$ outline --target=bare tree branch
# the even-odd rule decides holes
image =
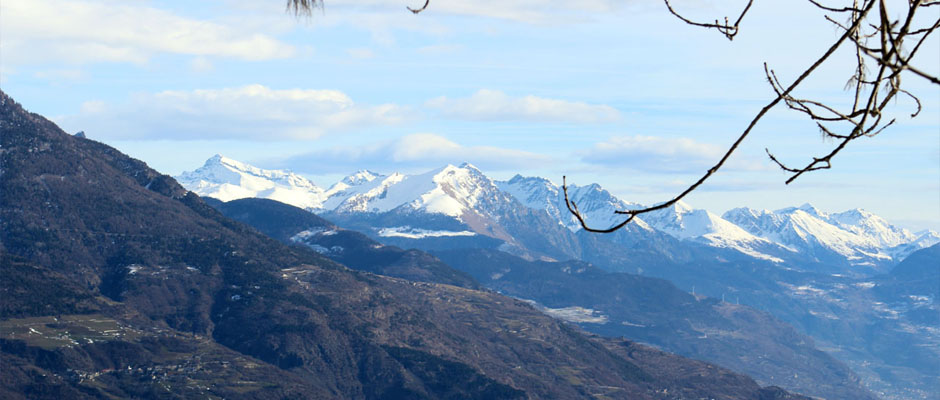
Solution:
[[[895,123],[895,119],[885,122],[885,112],[899,93],[912,98],[916,104],[916,109],[910,116],[915,118],[921,111],[921,101],[913,94],[901,88],[901,76],[904,71],[923,78],[934,84],[940,84],[940,80],[911,65],[911,61],[923,44],[940,26],[940,18],[926,26],[914,27],[915,15],[919,9],[940,4],[940,0],[908,0],[908,8],[900,20],[892,20],[885,0],[853,0],[850,6],[827,6],[816,0],[807,0],[824,12],[845,16],[847,21],[844,25],[828,14],[824,17],[842,31],[842,35],[829,47],[827,51],[805,70],[788,86],[782,85],[774,72],[764,63],[766,77],[776,97],[759,111],[722,156],[704,175],[673,198],[654,206],[629,210],[619,210],[614,213],[627,216],[623,221],[608,228],[601,229],[589,227],[574,202],[569,200],[566,179],[563,184],[566,206],[586,231],[604,233],[616,231],[630,222],[638,215],[670,207],[699,187],[720,169],[767,112],[782,102],[790,109],[804,114],[815,123],[824,137],[838,140],[837,144],[826,154],[813,158],[803,167],[790,167],[765,148],[770,161],[792,175],[784,182],[788,184],[808,172],[831,168],[833,158],[846,148],[849,143],[863,137],[876,136]],[[796,97],[791,94],[799,85],[846,43],[854,46],[856,66],[845,87],[852,90],[851,108],[846,110],[823,101]],[[668,0],[663,0],[669,12],[687,24],[718,30],[730,40],[738,33],[738,26],[752,5],[750,1],[735,22],[698,23],[690,20],[675,11]],[[876,74],[869,79],[868,62],[873,62]],[[905,41],[916,43],[905,55]],[[869,41],[878,42],[870,46]]]
[[[425,0],[425,2],[423,6],[417,9],[414,9],[410,7],[405,7],[414,14],[417,14],[425,10],[428,6],[430,2],[430,0]]]
[[[747,4],[733,24],[730,23],[728,17],[724,17],[724,23],[721,23],[716,19],[714,23],[701,23],[690,20],[675,11],[669,1],[670,0],[664,0],[666,6],[670,13],[686,23],[695,26],[715,29],[724,35],[727,39],[732,40],[739,31],[739,27],[740,23],[749,10],[754,0],[748,0]]]

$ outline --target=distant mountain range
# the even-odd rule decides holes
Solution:
[[[200,169],[180,175],[178,179],[188,190],[225,201],[249,197],[268,198],[326,215],[370,215],[370,222],[385,222],[370,227],[375,235],[411,239],[484,236],[499,240],[506,250],[531,257],[581,258],[577,249],[541,249],[516,234],[520,229],[508,225],[523,215],[542,210],[544,222],[563,227],[574,234],[581,228],[565,207],[561,188],[545,178],[516,176],[507,181],[495,181],[470,164],[450,165],[417,175],[391,174],[385,175],[370,171],[358,171],[324,190],[303,177],[286,171],[265,170],[218,155],[211,158]],[[719,215],[680,202],[667,209],[639,216],[628,229],[635,236],[664,234],[676,239],[734,251],[752,258],[784,264],[792,268],[824,268],[827,272],[859,276],[888,271],[892,266],[914,251],[940,242],[940,235],[935,231],[912,232],[890,224],[881,217],[860,209],[836,213],[825,213],[808,204],[774,211],[738,208]],[[592,226],[607,227],[619,221],[614,211],[641,206],[617,198],[596,184],[584,186],[569,186],[569,195]]]
[[[356,231],[384,244],[429,251],[474,276],[486,286],[532,300],[549,310],[561,307],[536,296],[525,283],[481,278],[484,262],[477,261],[487,251],[498,251],[522,258],[506,271],[489,271],[490,276],[525,277],[537,262],[583,261],[608,272],[623,272],[667,279],[683,290],[765,310],[814,338],[826,350],[848,364],[863,377],[866,385],[888,399],[927,398],[939,388],[940,371],[926,367],[940,352],[923,350],[940,341],[940,334],[923,315],[938,312],[936,298],[913,285],[903,292],[909,301],[889,303],[850,288],[866,289],[910,254],[938,243],[940,235],[933,231],[913,233],[861,209],[829,214],[807,205],[773,211],[739,208],[719,215],[681,202],[658,212],[642,215],[619,231],[604,236],[585,232],[567,211],[561,188],[545,178],[516,176],[506,181],[495,181],[470,164],[450,165],[421,174],[411,175],[358,171],[324,190],[305,178],[286,171],[264,170],[217,155],[200,168],[177,177],[182,185],[198,194],[226,201],[249,197],[273,199],[311,211],[344,228]],[[591,225],[605,227],[619,222],[613,211],[640,206],[617,198],[597,184],[569,187],[569,195]],[[610,322],[585,322],[599,314],[577,323],[588,330],[606,335],[644,337],[643,328]],[[623,314],[616,304],[574,296],[580,301],[560,308],[591,310],[610,316]],[[587,291],[591,286],[588,277],[594,277],[597,289],[607,284],[603,274],[587,274],[574,281],[558,281]],[[922,353],[922,357],[900,357],[896,355]],[[930,301],[913,302],[926,296]]]

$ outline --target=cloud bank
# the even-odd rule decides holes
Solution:
[[[723,149],[715,145],[699,142],[686,138],[666,138],[650,136],[616,136],[604,142],[597,143],[590,149],[580,152],[580,158],[585,163],[615,168],[624,168],[651,173],[677,173],[703,171],[708,168],[721,157]]]
[[[237,26],[180,16],[171,12],[141,5],[136,2],[101,0],[3,0],[0,5],[2,48],[5,65],[49,61],[77,63],[100,62],[119,62],[146,63],[154,54],[165,53],[198,56],[227,57],[245,60],[266,60],[290,57],[296,52],[294,47],[267,35],[246,31]]]
[[[216,89],[200,89],[188,91],[165,91],[153,94],[141,94],[124,104],[116,105],[96,101],[86,102],[78,115],[64,117],[57,121],[70,129],[87,131],[92,137],[115,139],[211,140],[217,139],[268,140],[306,140],[315,139],[327,133],[346,131],[377,125],[397,124],[405,119],[406,110],[399,106],[389,104],[372,106],[357,104],[343,92],[332,90],[298,89],[273,89],[256,84],[239,87]]]
[[[633,136],[616,136],[595,144],[591,148],[575,152],[581,161],[587,165],[600,168],[619,169],[659,174],[671,174],[704,173],[718,162],[728,148],[687,138],[668,138],[652,136],[635,135]],[[728,161],[721,170],[750,171],[758,171],[777,170],[766,161],[735,153]]]
[[[553,162],[550,157],[524,151],[490,146],[468,146],[457,143],[439,135],[424,133],[407,135],[393,140],[367,146],[325,149],[292,157],[283,161],[279,167],[288,168],[294,171],[317,174],[330,173],[345,173],[363,168],[386,172],[434,168],[447,164],[457,164],[468,162],[486,170],[510,170],[543,166]]]
[[[598,105],[547,98],[530,95],[519,97],[512,97],[500,91],[485,89],[481,89],[469,97],[459,98],[438,97],[427,102],[426,106],[437,110],[445,117],[460,119],[482,121],[514,121],[580,123],[600,123],[618,121],[621,116],[617,110],[607,105]]]

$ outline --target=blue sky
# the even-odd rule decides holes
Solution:
[[[404,9],[418,0],[326,0],[326,8],[305,19],[285,14],[283,1],[5,0],[0,4],[0,85],[29,110],[48,116],[70,132],[81,130],[172,175],[196,168],[216,152],[263,167],[293,169],[326,187],[345,174],[365,167],[381,172],[418,172],[449,163],[471,162],[495,178],[506,179],[517,173],[544,176],[559,183],[564,174],[574,183],[598,182],[625,200],[651,204],[667,199],[705,171],[774,94],[764,80],[762,63],[766,61],[785,82],[793,79],[835,39],[838,33],[807,1],[758,1],[732,43],[717,33],[683,25],[657,0],[433,0],[428,10],[416,16]],[[691,205],[719,212],[738,206],[774,209],[809,202],[829,212],[861,207],[913,229],[940,229],[940,90],[920,79],[907,76],[905,86],[920,97],[925,109],[917,120],[903,117],[914,109],[909,99],[897,101],[898,124],[878,137],[857,141],[834,161],[834,169],[806,175],[787,187],[786,175],[768,163],[764,147],[796,165],[829,149],[812,123],[795,113],[776,109],[758,127],[724,171],[687,199]],[[843,89],[854,54],[843,51],[804,85],[799,94],[841,103],[850,100]],[[673,3],[689,15],[706,21],[736,13],[745,1],[687,1]],[[940,43],[933,37],[919,61],[923,70],[940,73]]]

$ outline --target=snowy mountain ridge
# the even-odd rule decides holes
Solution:
[[[248,197],[269,198],[319,213],[378,215],[389,213],[400,215],[436,215],[449,218],[476,234],[501,239],[511,246],[523,246],[516,241],[520,229],[534,229],[507,221],[527,209],[547,213],[547,218],[574,234],[581,230],[580,223],[567,211],[561,187],[544,178],[515,176],[507,181],[494,181],[471,164],[449,165],[420,174],[408,175],[393,173],[389,175],[363,170],[348,176],[324,190],[305,178],[287,171],[261,169],[217,154],[198,169],[178,176],[180,183],[193,192],[225,201]],[[826,213],[808,204],[773,211],[744,208],[733,209],[720,216],[704,209],[696,209],[681,201],[671,207],[637,217],[630,228],[634,235],[657,231],[678,239],[731,250],[756,258],[780,263],[798,256],[821,263],[840,262],[855,266],[878,269],[915,251],[940,241],[940,235],[933,231],[914,233],[892,225],[877,215],[858,209],[837,213]],[[619,199],[596,184],[581,186],[569,185],[569,195],[591,227],[607,227],[619,223],[623,217],[613,212],[643,206]],[[408,229],[439,231],[440,226],[415,226]]]
[[[518,174],[507,181],[501,181],[496,183],[501,190],[510,194],[528,208],[543,210],[565,227],[574,232],[582,229],[580,224],[574,216],[570,214],[565,204],[563,189],[549,180],[541,177],[523,177]],[[624,202],[596,184],[591,184],[585,186],[569,185],[568,189],[570,202],[576,204],[589,227],[606,228],[622,222],[624,216],[616,215],[614,211],[638,207],[640,204]],[[636,219],[637,225],[647,230],[651,229],[644,221]]]
[[[879,263],[898,259],[914,251],[935,244],[940,237],[933,230],[915,234],[906,229],[891,225],[881,217],[860,209],[856,209],[838,213],[825,213],[808,204],[797,207],[790,207],[775,211],[738,208],[727,211],[722,217],[755,236],[760,237],[793,249],[816,256],[825,256],[819,252],[834,252],[848,260],[852,265],[867,266],[875,266]]]
[[[205,162],[203,166],[193,171],[186,172],[175,178],[186,188],[202,196],[208,196],[227,201],[251,197],[268,198],[309,210],[313,210],[321,207],[325,192],[309,180],[299,175],[286,171],[261,169],[217,154]]]

